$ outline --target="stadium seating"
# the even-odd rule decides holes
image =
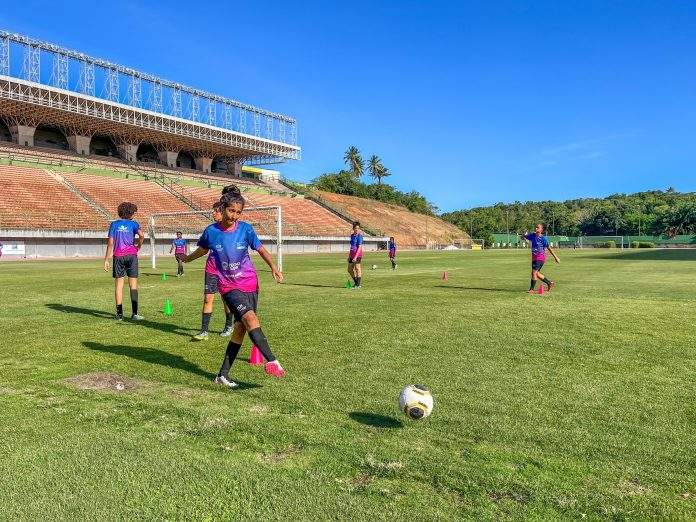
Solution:
[[[96,211],[70,190],[67,186],[44,170],[32,168],[0,165],[0,229],[37,229],[60,230],[70,229],[91,230],[104,230],[108,225],[106,218]]]
[[[283,212],[284,234],[294,236],[339,236],[344,237],[350,235],[350,223],[314,202],[301,197],[289,197],[251,192],[247,192],[243,194],[248,206],[281,206]],[[182,193],[203,208],[208,209],[220,198],[220,190],[196,187],[182,187]]]
[[[115,216],[117,206],[124,201],[134,202],[138,206],[137,221],[144,225],[152,213],[173,212],[182,212],[192,210],[189,206],[154,182],[137,179],[122,179],[78,173],[63,173],[62,175],[80,191],[97,204]]]
[[[468,235],[457,227],[438,218],[421,214],[414,213],[403,207],[372,200],[320,191],[312,193],[321,201],[340,212],[347,217],[360,221],[363,225],[385,236],[394,236],[398,244],[403,247],[420,247],[450,244],[454,241],[468,240]]]

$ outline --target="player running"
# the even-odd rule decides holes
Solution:
[[[363,254],[363,235],[360,227],[360,223],[356,221],[353,224],[353,231],[350,237],[350,249],[348,259],[348,272],[354,282],[354,288],[361,288],[362,272],[362,267],[361,263]]]
[[[169,253],[170,255],[174,251],[176,262],[177,260],[177,277],[184,276],[183,259],[186,255],[187,249],[187,241],[182,238],[182,232],[177,230],[176,234],[176,238],[172,242]]]
[[[209,325],[213,310],[214,299],[215,295],[218,291],[218,276],[216,271],[214,258],[211,252],[207,259],[204,272],[204,295],[201,319],[201,331],[192,338],[196,341],[208,340]],[[225,327],[219,335],[223,337],[227,337],[231,335],[233,330],[234,316],[228,308],[226,303],[223,301],[226,318]],[[215,223],[219,223],[222,219],[222,203],[218,201],[213,206],[212,216]]]
[[[549,245],[548,237],[544,235],[545,227],[541,223],[535,225],[535,232],[522,234],[523,238],[531,243],[532,263],[532,269],[529,293],[534,293],[537,280],[543,281],[541,282],[547,285],[549,291],[555,286],[554,282],[546,278],[540,271],[546,260],[546,256],[545,252],[547,249],[554,259],[556,263],[561,263],[556,254]]]
[[[131,319],[137,321],[144,319],[138,313],[138,253],[142,245],[144,237],[139,224],[131,219],[137,211],[137,206],[129,202],[122,202],[117,209],[119,219],[112,222],[109,227],[107,249],[104,261],[104,270],[108,272],[110,264],[109,260],[113,253],[113,268],[112,273],[115,283],[116,318],[119,322],[123,320],[123,291],[124,277],[128,277],[132,310]]]
[[[199,239],[197,250],[185,258],[184,262],[189,262],[211,252],[218,279],[218,288],[224,300],[235,317],[234,327],[222,365],[214,381],[231,389],[236,389],[239,385],[229,378],[230,368],[237,356],[246,333],[261,352],[267,361],[264,368],[266,373],[275,377],[283,377],[286,373],[271,351],[256,314],[259,287],[257,273],[249,255],[249,248],[255,249],[270,268],[276,282],[283,282],[283,275],[275,265],[270,254],[261,243],[255,231],[251,225],[239,219],[245,206],[245,201],[238,188],[226,190],[221,199],[222,207],[222,220],[207,227]]]
[[[395,239],[393,236],[389,238],[388,247],[388,255],[392,266],[392,270],[396,270],[397,266],[396,259],[396,252],[397,248]]]

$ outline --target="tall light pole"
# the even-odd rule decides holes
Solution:
[[[507,245],[509,248],[510,242],[509,223],[509,210],[506,209],[506,218],[507,238]]]

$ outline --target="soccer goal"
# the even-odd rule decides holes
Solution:
[[[579,236],[578,241],[578,246],[581,248],[617,248],[624,249],[624,236]]]
[[[169,243],[164,244],[162,240],[174,240],[177,231],[181,231],[184,238],[189,240],[198,238],[204,229],[212,223],[212,210],[190,211],[151,214],[149,220],[149,229],[152,269],[156,268],[158,253],[158,242],[161,249],[160,256],[168,252]],[[242,220],[253,226],[262,242],[270,246],[271,252],[275,246],[276,262],[279,270],[283,271],[282,218],[282,208],[278,206],[258,206],[256,207],[246,207],[242,215]]]

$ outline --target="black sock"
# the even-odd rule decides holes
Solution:
[[[228,377],[229,371],[233,362],[236,358],[240,349],[241,345],[230,340],[227,347],[226,352],[222,365],[218,374],[218,376]]]
[[[545,277],[541,279],[543,283],[550,287],[552,281]]]
[[[536,285],[536,281],[535,279],[531,279],[530,282],[530,290],[534,290],[534,289]]]
[[[393,269],[396,265],[396,263],[394,259],[391,260],[392,267]]]
[[[116,305],[117,315],[123,316],[123,306],[122,304],[118,304]]]
[[[209,324],[212,313],[202,313],[202,322],[201,331],[203,332],[207,332],[209,327]]]
[[[361,279],[362,279],[361,277],[357,277],[356,280],[356,286],[361,286]]]
[[[273,361],[276,359],[271,350],[267,340],[260,327],[255,329],[248,332],[249,337],[254,345],[258,347],[265,359],[269,362]]]
[[[138,311],[138,290],[136,289],[130,289],[130,293],[132,308],[132,313],[133,315],[137,315]]]
[[[355,286],[357,286],[358,283],[356,282],[358,281],[357,277],[353,276],[352,277],[353,281]]]
[[[225,327],[226,328],[232,327],[234,323],[234,314],[231,312],[226,312],[226,316]]]

